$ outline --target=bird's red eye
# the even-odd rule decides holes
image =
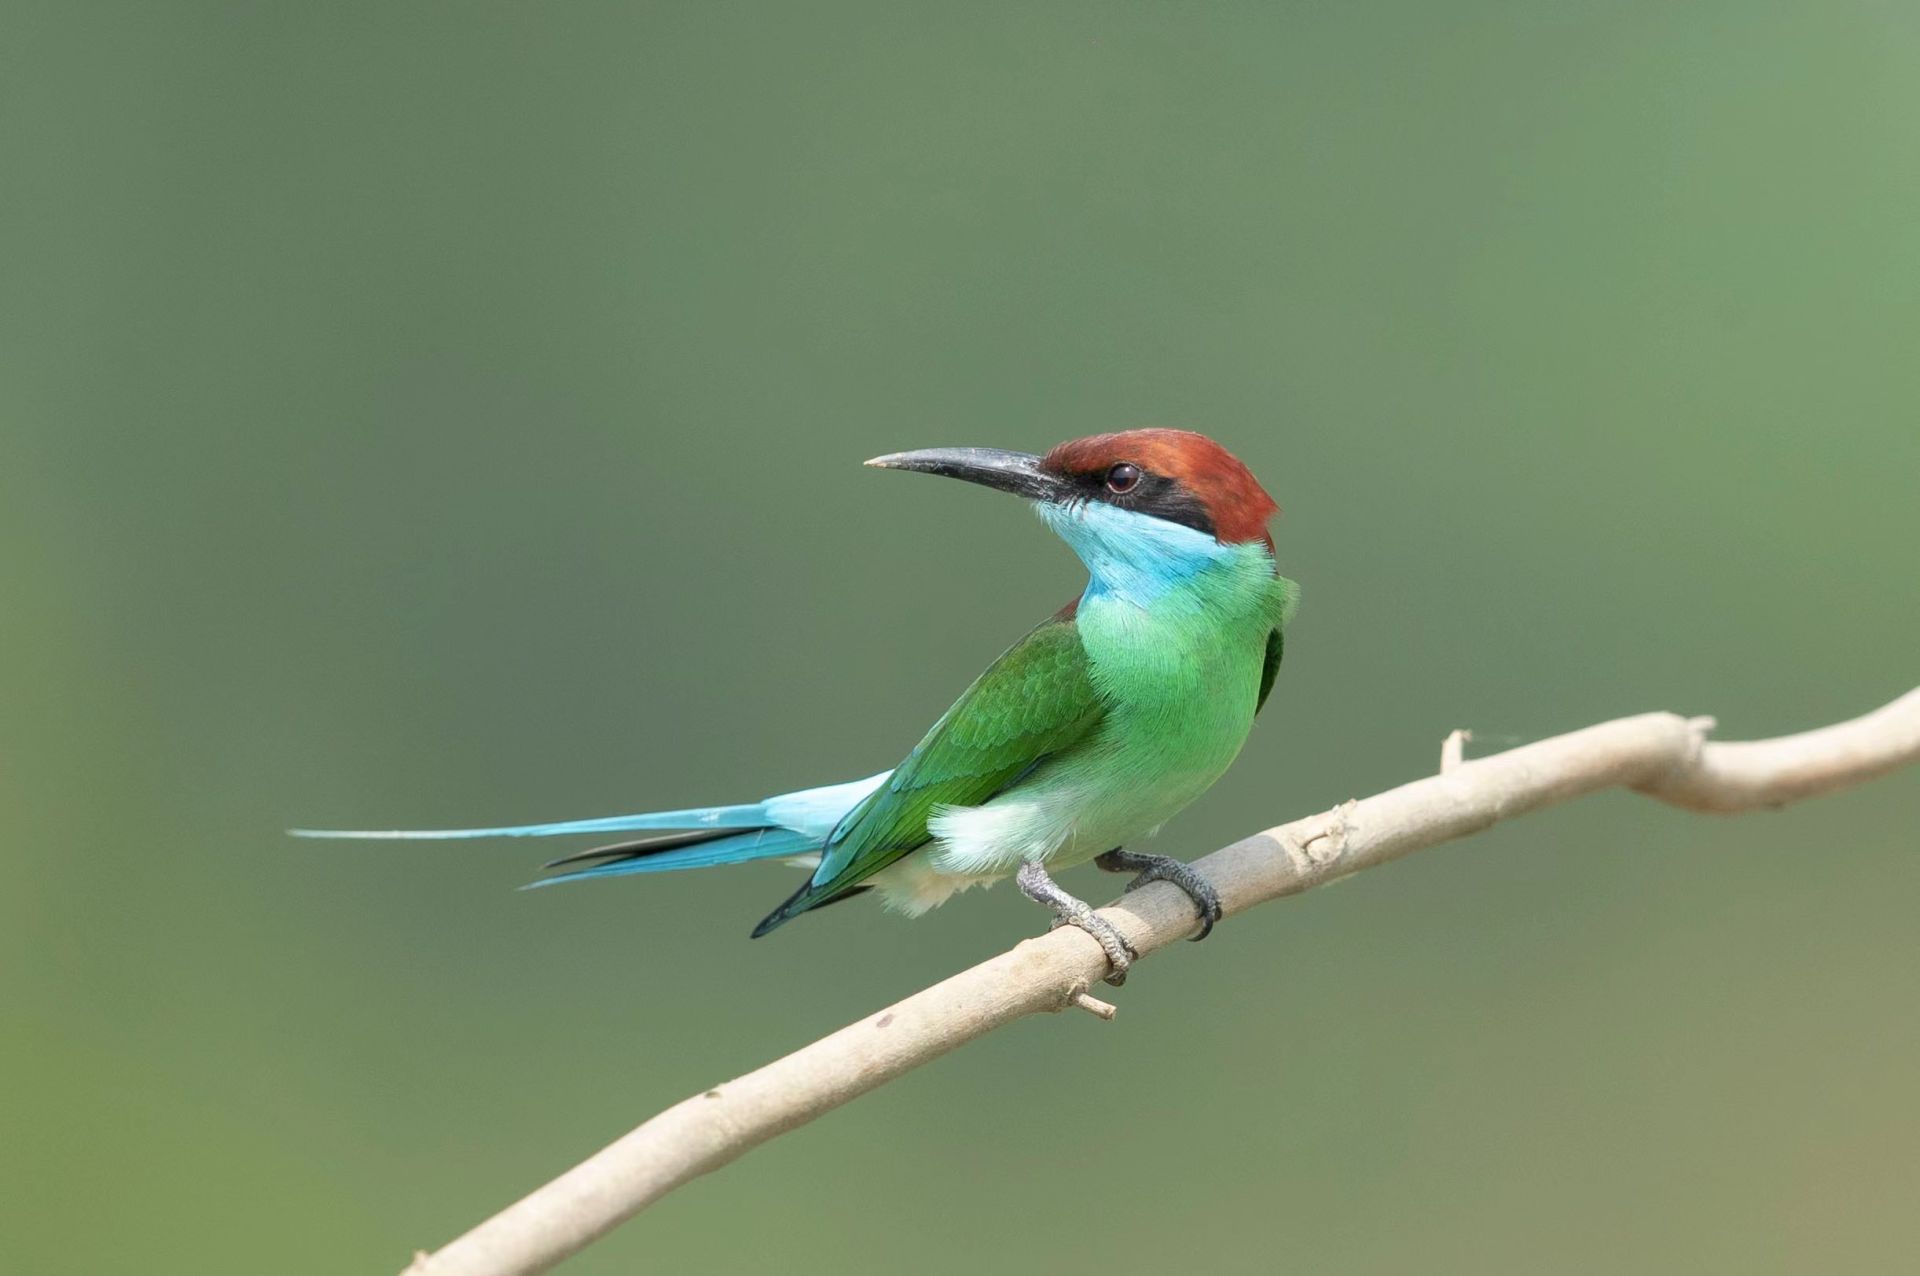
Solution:
[[[1106,473],[1105,482],[1108,489],[1117,494],[1124,494],[1135,488],[1141,480],[1142,471],[1133,464],[1123,462],[1115,465]]]

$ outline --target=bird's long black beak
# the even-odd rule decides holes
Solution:
[[[1031,500],[1044,501],[1058,498],[1064,489],[1061,481],[1041,468],[1041,458],[1028,453],[988,448],[936,448],[890,454],[868,460],[865,464],[872,467],[922,472],[956,478],[1014,494]]]

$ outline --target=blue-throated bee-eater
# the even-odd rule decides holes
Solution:
[[[867,465],[954,477],[1024,497],[1079,556],[1090,574],[1083,593],[993,661],[895,769],[861,780],[786,794],[758,802],[513,827],[385,832],[297,830],[302,836],[428,839],[647,831],[648,836],[563,857],[546,866],[568,869],[536,885],[767,859],[791,861],[811,870],[798,890],[754,928],[756,938],[809,910],[870,890],[899,911],[916,916],[970,887],[1013,875],[1023,892],[1100,941],[1118,984],[1134,956],[1111,925],[1055,883],[1049,871],[1085,862],[1178,885],[1197,905],[1201,939],[1219,917],[1219,900],[1205,880],[1180,860],[1123,849],[1157,829],[1213,785],[1236,757],[1274,682],[1298,588],[1278,574],[1268,523],[1279,509],[1242,463],[1212,439],[1185,430],[1141,429],[1068,441],[1042,456],[982,448],[929,449],[877,457]]]

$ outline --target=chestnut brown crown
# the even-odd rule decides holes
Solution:
[[[1225,544],[1268,539],[1267,523],[1280,509],[1243,463],[1219,443],[1198,432],[1166,428],[1145,428],[1068,440],[1041,457],[1039,469],[1064,483],[1080,498],[1101,501],[1205,531]]]

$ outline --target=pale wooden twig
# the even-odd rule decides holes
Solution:
[[[1712,721],[1659,713],[1617,720],[1468,762],[1454,753],[1462,736],[1450,738],[1445,772],[1251,836],[1196,862],[1216,888],[1228,915],[1481,830],[1518,815],[1608,788],[1625,787],[1694,811],[1732,812],[1797,801],[1862,782],[1920,759],[1920,688],[1862,718],[1803,734],[1752,743],[1707,744]],[[580,1249],[676,1187],[1000,1026],[1034,1013],[1080,1007],[1109,1019],[1114,1009],[1087,991],[1107,972],[1101,947],[1081,930],[1063,927],[1031,940],[752,1072],[669,1108],[584,1162],[407,1269],[407,1276],[504,1276],[542,1271]],[[1189,935],[1198,924],[1194,909],[1177,887],[1155,882],[1102,911],[1143,958]]]

